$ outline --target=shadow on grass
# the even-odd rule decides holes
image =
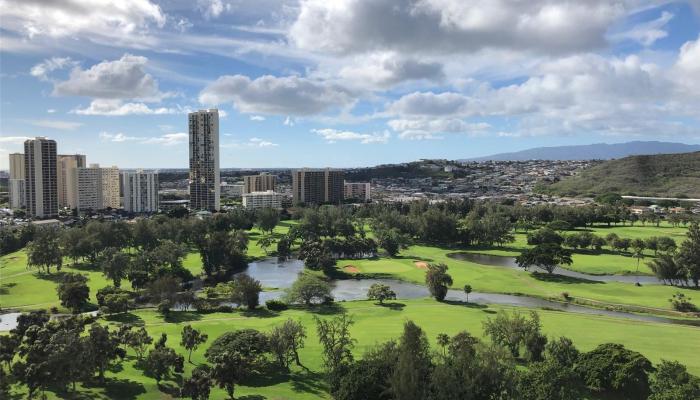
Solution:
[[[146,391],[142,384],[131,380],[127,380],[107,379],[105,386],[105,393],[109,398],[130,399],[136,399],[140,395],[146,393]]]
[[[575,284],[579,283],[594,284],[604,284],[605,282],[573,277],[555,274],[556,273],[551,274],[538,272],[534,272],[530,275],[539,281],[566,284]]]
[[[246,317],[269,318],[273,318],[279,315],[279,313],[277,312],[272,311],[265,308],[257,308],[253,310],[245,310],[241,311],[241,315],[245,316]]]
[[[481,309],[485,309],[489,307],[487,305],[470,302],[459,301],[453,300],[443,300],[442,303],[450,305],[460,306],[468,308]]]
[[[306,308],[310,313],[322,315],[334,315],[341,314],[346,312],[345,308],[341,305],[337,303],[331,303],[333,304],[321,305],[315,305]]]
[[[99,265],[85,262],[81,263],[73,264],[70,264],[66,266],[74,270],[80,271],[84,271],[97,272],[101,271]]]
[[[497,314],[497,311],[489,309],[484,309],[482,310],[484,313],[491,314]]]
[[[118,322],[124,324],[128,324],[138,326],[143,326],[144,322],[142,318],[138,316],[131,313],[123,313],[119,314],[114,314],[106,316],[105,320],[112,322]]]
[[[268,398],[266,397],[261,395],[255,394],[251,395],[246,395],[238,397],[236,398],[239,400],[264,400]]]
[[[395,302],[392,302],[388,303],[381,303],[383,304],[375,303],[375,304],[381,307],[390,309],[396,311],[402,311],[404,307],[405,309],[406,304],[402,303]]]
[[[177,323],[193,321],[202,320],[202,315],[198,313],[191,311],[170,311],[164,318],[165,322],[172,323]]]
[[[11,283],[2,284],[0,287],[0,295],[5,295],[9,294],[9,290],[17,285],[17,284],[13,282]]]
[[[428,263],[435,261],[434,259],[422,257],[418,257],[409,255],[396,255],[398,256],[390,257],[386,257],[389,259],[406,260],[429,262]]]

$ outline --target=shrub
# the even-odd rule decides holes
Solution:
[[[694,304],[689,301],[693,300],[689,297],[687,297],[684,293],[678,292],[672,296],[669,300],[672,304],[672,306],[675,310],[683,312],[692,312],[697,310],[697,308]]]
[[[267,309],[273,311],[282,311],[288,309],[288,305],[284,302],[279,300],[267,300],[265,304]]]

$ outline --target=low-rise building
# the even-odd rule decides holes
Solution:
[[[270,190],[267,191],[261,192],[244,193],[242,196],[242,203],[244,208],[251,210],[266,208],[282,209],[283,195]]]
[[[354,200],[367,202],[371,200],[371,194],[370,183],[344,182],[344,198]]]

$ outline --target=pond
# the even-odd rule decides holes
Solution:
[[[562,268],[557,268],[552,275],[557,275],[564,276],[576,279],[600,282],[614,282],[629,283],[633,284],[637,282],[641,284],[664,284],[654,276],[640,275],[595,275],[587,274]],[[482,265],[501,267],[522,270],[517,264],[514,257],[465,252],[457,252],[453,253],[448,253],[447,256],[454,259],[464,261],[468,261]],[[534,271],[540,271],[545,273],[547,272],[536,268],[530,268]]]

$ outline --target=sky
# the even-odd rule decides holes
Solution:
[[[355,167],[433,158],[461,159],[542,146],[653,140],[700,143],[700,0],[674,1],[651,0],[587,1],[507,0],[0,0],[0,170],[8,167],[8,153],[21,151],[27,137],[44,136],[57,140],[59,153],[86,153],[88,162],[130,168],[186,168],[188,163],[187,113],[198,109],[219,108],[221,167],[226,168],[300,167]]]

